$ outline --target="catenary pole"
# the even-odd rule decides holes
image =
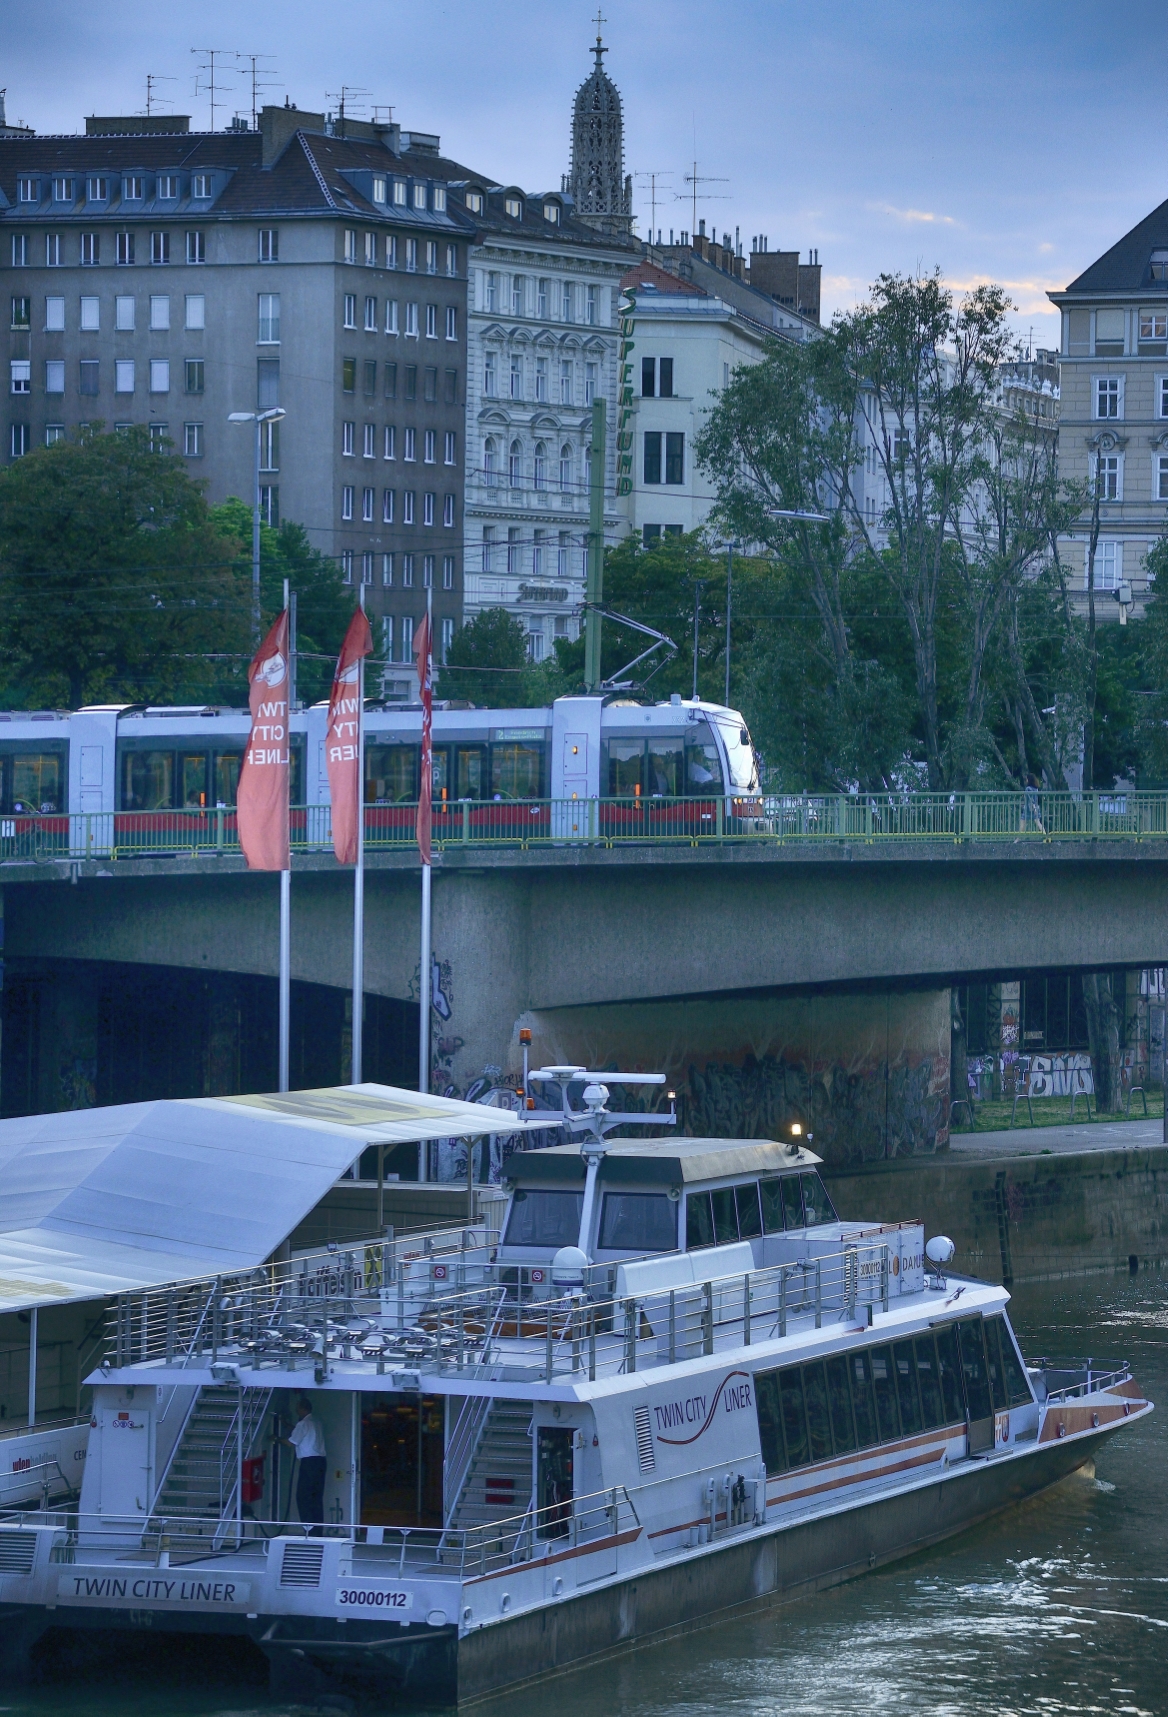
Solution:
[[[289,1057],[290,1021],[290,855],[289,851],[289,868],[280,872],[279,976],[278,985],[278,1089],[282,1092],[288,1091],[290,1078]],[[286,679],[285,683],[288,688],[287,716],[285,742],[288,749],[290,765],[291,737],[291,713],[290,682]],[[289,582],[284,580],[284,606],[286,611],[289,604]],[[288,785],[286,791],[290,796],[290,766],[285,776]],[[286,797],[285,816],[290,820],[290,808]]]
[[[364,918],[364,838],[365,834],[364,781],[364,657],[360,657],[357,666],[357,847],[354,879],[353,957],[351,1055],[351,1083],[360,1084],[363,1078]],[[361,584],[359,600],[361,609],[365,609],[365,587]]]
[[[606,404],[602,398],[593,401],[590,476],[590,520],[586,592],[585,647],[585,689],[590,692],[598,690],[601,680],[601,615],[597,609],[603,598],[604,538],[604,493],[606,450]]]

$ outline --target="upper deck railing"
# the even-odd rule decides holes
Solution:
[[[523,849],[583,845],[612,849],[628,845],[699,846],[715,844],[780,845],[995,842],[1023,851],[1028,845],[1059,842],[1168,840],[1168,792],[973,792],[836,795],[776,794],[741,796],[436,801],[433,807],[433,843],[440,851],[474,848]],[[0,863],[139,859],[154,856],[240,856],[236,812],[229,808],[189,808],[57,816],[16,814],[0,817]],[[368,853],[414,850],[416,805],[405,803],[366,805],[365,844]],[[331,814],[328,806],[300,806],[291,811],[291,850],[304,855],[331,851]]]

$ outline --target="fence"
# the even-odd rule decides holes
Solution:
[[[1168,793],[1066,793],[980,792],[864,795],[764,795],[756,799],[710,798],[557,799],[439,802],[433,806],[433,843],[438,849],[593,845],[612,849],[623,845],[751,843],[1007,842],[1014,846],[1057,841],[1168,839]],[[0,862],[131,860],[154,856],[239,857],[240,851],[235,810],[221,808],[0,818]],[[366,852],[412,851],[415,840],[415,804],[367,805],[365,833]],[[328,806],[294,807],[291,814],[291,850],[305,854],[331,851],[331,814]]]

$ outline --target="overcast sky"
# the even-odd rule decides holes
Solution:
[[[1168,9],[1163,0],[1113,0],[1106,8],[1080,0],[816,0],[608,0],[606,65],[625,98],[626,169],[635,172],[639,232],[649,227],[649,172],[661,173],[657,226],[681,231],[693,218],[685,177],[697,159],[709,229],[768,234],[771,248],[818,248],[824,269],[824,312],[855,302],[879,271],[940,267],[954,287],[992,278],[1008,286],[1023,339],[1056,344],[1058,326],[1044,293],[1067,282],[1168,195]],[[40,0],[36,7],[5,6],[0,21],[0,81],[7,85],[8,119],[55,132],[79,130],[85,114],[141,111],[149,72],[174,110],[207,127],[209,99],[194,89],[198,47],[267,53],[274,100],[330,107],[344,82],[364,87],[366,108],[389,104],[404,127],[441,133],[445,149],[483,173],[539,191],[556,186],[567,165],[571,95],[589,68],[595,6],[580,0],[448,0],[344,0],[343,6],[304,1],[202,0],[197,9],[141,0]],[[250,89],[236,76],[225,99],[231,110],[251,110]]]

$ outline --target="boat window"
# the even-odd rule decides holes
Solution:
[[[833,1452],[826,1380],[823,1363],[817,1362],[803,1366],[804,1394],[811,1462],[815,1462],[830,1458]]]
[[[674,1251],[677,1246],[676,1207],[665,1194],[621,1193],[606,1193],[603,1202],[598,1245],[600,1249],[645,1252]]]
[[[8,811],[21,811],[34,814],[49,814],[63,811],[62,770],[63,756],[58,753],[14,754],[11,759],[10,791],[4,794],[3,810]]]
[[[918,1383],[925,1429],[933,1429],[944,1423],[944,1415],[936,1356],[932,1335],[923,1335],[915,1338],[914,1345]]]
[[[786,1458],[782,1429],[778,1371],[769,1371],[755,1374],[755,1393],[760,1436],[760,1447],[768,1475],[786,1471]]]
[[[793,1367],[781,1372],[779,1376],[782,1417],[788,1465],[793,1468],[807,1464],[809,1455],[802,1382],[799,1367]]]
[[[683,766],[683,748],[680,740],[664,740],[649,740],[648,748],[646,792],[651,796],[666,797],[676,797],[681,795],[684,775]]]
[[[956,1328],[950,1324],[936,1330],[936,1343],[944,1416],[943,1423],[950,1424],[963,1422],[965,1418],[964,1395],[962,1390]]]
[[[610,797],[633,797],[642,789],[644,743],[640,741],[614,739],[607,742],[608,764],[608,793]]]
[[[709,1196],[707,1192],[688,1194],[686,1202],[686,1250],[692,1250],[710,1246],[714,1243],[713,1228]]]
[[[689,795],[720,794],[722,790],[722,768],[717,746],[712,741],[703,745],[687,745],[685,754],[686,766],[686,790]]]
[[[739,1237],[733,1187],[713,1189],[711,1194],[714,1222],[715,1244],[737,1243]]]
[[[869,1350],[880,1440],[887,1441],[895,1439],[899,1433],[899,1422],[891,1347],[880,1347]]]
[[[821,1179],[815,1172],[801,1175],[806,1227],[811,1227],[836,1222],[838,1218]]]
[[[541,789],[543,746],[541,742],[520,743],[495,744],[491,751],[492,781],[492,795],[512,800],[539,798]]]
[[[804,1225],[802,1198],[799,1176],[791,1175],[783,1178],[781,1182],[784,1210],[784,1226],[786,1230],[801,1229]]]
[[[966,1402],[970,1421],[977,1421],[990,1417],[993,1410],[983,1332],[982,1318],[963,1319],[958,1325],[958,1329]]]
[[[905,1435],[915,1435],[923,1429],[921,1404],[918,1392],[915,1359],[911,1339],[894,1344],[894,1361],[902,1427]]]
[[[761,1181],[760,1189],[764,1230],[767,1234],[782,1232],[784,1227],[782,1193],[782,1183],[779,1178]]]
[[[734,1188],[738,1222],[738,1233],[741,1240],[761,1236],[762,1230],[758,1185],[756,1181]]]
[[[420,751],[418,747],[405,745],[370,745],[366,747],[365,759],[366,801],[372,803],[410,803],[417,799]]]
[[[1004,1315],[989,1321],[999,1324],[1000,1347],[1010,1404],[1014,1406],[1030,1404],[1033,1399],[1033,1393],[1025,1370],[1018,1356],[1010,1327]]]
[[[870,1356],[867,1352],[852,1353],[849,1360],[858,1447],[862,1449],[875,1445],[879,1440]]]
[[[485,789],[484,749],[477,746],[460,746],[455,749],[455,797],[459,800],[479,800],[483,798]]]
[[[520,1188],[514,1193],[504,1241],[505,1245],[538,1247],[553,1249],[578,1244],[584,1192],[529,1190]]]
[[[1006,1356],[1008,1351],[1012,1354],[1012,1347],[1001,1315],[985,1319],[985,1332],[989,1361],[990,1379],[995,1412],[1006,1411],[1011,1404],[1010,1382]]]
[[[856,1447],[856,1440],[849,1389],[847,1359],[846,1355],[836,1355],[826,1360],[826,1371],[830,1417],[836,1455],[852,1452]]]

